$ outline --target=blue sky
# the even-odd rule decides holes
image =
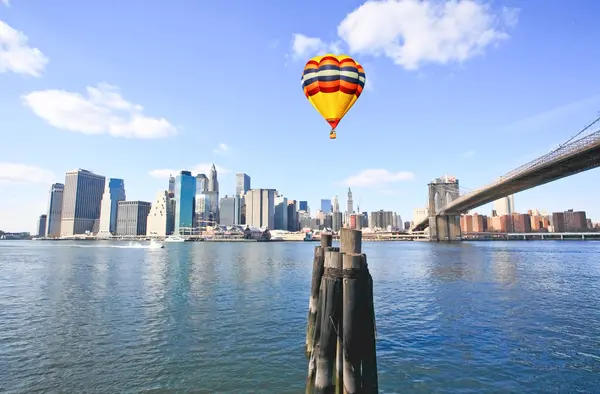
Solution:
[[[66,170],[84,167],[106,176],[124,178],[128,198],[152,201],[158,190],[166,187],[169,170],[206,168],[216,162],[222,194],[234,192],[234,172],[247,172],[254,187],[276,188],[290,198],[306,200],[316,209],[320,199],[339,194],[342,207],[349,184],[362,210],[393,210],[410,220],[414,208],[425,205],[428,181],[444,174],[455,175],[466,188],[475,188],[556,147],[600,114],[600,98],[597,45],[600,29],[595,17],[600,10],[600,2],[550,0],[474,2],[465,0],[446,4],[438,2],[396,1],[276,2],[271,0],[202,2],[198,1],[42,0],[0,0],[0,229],[33,231],[37,216],[46,210],[48,187],[52,181],[63,181]],[[307,59],[328,49],[347,53],[364,65],[367,77],[366,90],[338,127],[338,140],[329,141],[327,124],[302,95],[300,75]],[[564,210],[570,208],[587,210],[592,219],[600,220],[598,169],[515,195],[516,209]],[[476,210],[488,214],[489,206]]]

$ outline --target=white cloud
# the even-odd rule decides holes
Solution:
[[[381,186],[392,183],[403,181],[411,180],[415,178],[415,174],[413,173],[404,171],[400,172],[391,172],[385,169],[365,169],[341,182],[341,184],[359,187],[366,187]]]
[[[10,7],[10,1],[8,0],[2,0],[2,2],[6,7]]]
[[[230,149],[230,148],[227,144],[223,143],[220,143],[217,148],[216,148],[212,151],[217,154],[226,154]]]
[[[35,183],[50,184],[56,179],[54,172],[34,166],[4,162],[0,162],[0,182],[29,183]]]
[[[39,49],[30,47],[28,43],[28,38],[26,35],[0,20],[0,73],[11,72],[39,77],[42,73],[49,60]],[[5,6],[9,5],[8,1],[4,1]]]
[[[176,176],[182,169],[156,169],[149,172],[152,177],[157,178],[163,179],[167,178],[171,175]],[[194,166],[185,168],[185,170],[189,171],[194,175],[201,173],[208,175],[209,174],[212,163],[201,163]],[[220,166],[215,164],[218,176],[229,174],[231,173],[231,170]]]
[[[446,64],[450,62],[462,62],[483,52],[486,47],[496,44],[509,38],[506,28],[515,26],[518,20],[519,9],[504,7],[496,13],[489,4],[474,0],[458,0],[441,2],[436,0],[383,0],[381,1],[368,1],[347,15],[337,28],[337,34],[347,45],[350,53],[377,56],[385,56],[407,69],[414,70],[426,63]],[[331,45],[317,38],[294,34],[294,53],[321,51]]]
[[[144,115],[142,106],[126,101],[121,95],[118,87],[102,83],[94,87],[86,87],[87,96],[62,90],[53,90],[35,91],[24,96],[23,100],[26,106],[30,107],[36,115],[45,120],[51,125],[57,128],[90,135],[107,134],[116,137],[148,139],[169,137],[177,134],[177,129],[164,118],[155,118]]]
[[[337,54],[341,52],[341,50],[338,43],[327,43],[319,38],[313,37],[309,37],[305,35],[296,33],[293,34],[292,47],[292,57],[295,59],[300,59],[307,60],[312,57],[326,54],[327,53],[332,53]]]
[[[0,211],[0,230],[11,232],[17,232],[28,231],[35,235],[37,231],[37,223],[40,215],[47,213],[47,189],[43,190],[38,186],[34,187],[30,187],[18,197],[12,197],[9,195],[4,195],[0,196],[0,204],[3,208]]]

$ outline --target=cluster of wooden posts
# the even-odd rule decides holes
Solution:
[[[332,247],[332,236],[328,234],[321,234],[321,245],[315,248],[306,341],[306,351],[309,361],[306,393],[365,394],[378,393],[378,386],[375,339],[375,319],[373,299],[373,281],[368,269],[366,255],[361,253],[362,231],[343,228],[340,233],[341,248]]]

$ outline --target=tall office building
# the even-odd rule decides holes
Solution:
[[[43,214],[39,216],[37,228],[37,237],[44,237],[46,232],[47,218],[47,214]]]
[[[207,223],[207,221],[211,220],[210,210],[210,198],[207,194],[201,193],[203,194],[196,194],[195,199],[195,222],[194,227],[205,227],[208,225],[213,227],[214,223]]]
[[[147,222],[149,213],[151,209],[151,203],[142,201],[118,201],[118,208],[116,234],[123,236],[133,236],[146,235],[147,231]]]
[[[64,186],[63,203],[60,231],[61,237],[66,237],[84,233],[93,231],[94,221],[100,217],[100,207],[105,185],[105,177],[84,169],[77,169],[66,173]]]
[[[288,202],[287,198],[279,194],[274,197],[274,229],[283,230],[288,230]]]
[[[157,193],[155,201],[152,204],[148,215],[146,233],[147,236],[166,236],[172,234],[174,226],[175,203],[175,199],[170,197],[169,191],[163,190]]]
[[[59,237],[60,235],[61,220],[62,214],[63,202],[64,184],[60,183],[56,183],[51,186],[49,200],[45,237]]]
[[[321,199],[321,210],[326,213],[332,212],[332,201],[329,199]]]
[[[237,173],[236,176],[236,194],[239,195],[244,195],[247,191],[251,189],[251,177],[244,173]]]
[[[339,206],[339,200],[337,195],[333,197],[332,208],[333,212],[338,212],[340,211]]]
[[[353,204],[352,193],[350,187],[348,189],[347,212],[349,215],[353,213]]]
[[[177,175],[175,182],[175,198],[176,202],[175,207],[175,215],[174,234],[180,234],[180,229],[185,228],[192,228],[194,225],[195,197],[196,193],[196,177],[192,176],[190,171],[181,171],[179,175]]]
[[[246,224],[253,227],[274,229],[274,205],[275,189],[251,189],[246,194],[245,200],[246,212]]]
[[[214,163],[213,163],[210,170],[209,177],[208,187],[208,191],[219,192],[219,186],[216,167],[215,167]]]
[[[299,224],[297,208],[297,204],[296,200],[288,200],[288,231],[292,231],[294,232],[299,230]]]
[[[98,235],[101,236],[109,236],[116,233],[118,206],[118,202],[126,200],[124,184],[124,180],[113,178],[107,180],[101,204],[99,228]]]
[[[196,194],[202,194],[208,191],[208,185],[209,181],[207,176],[206,175],[201,173],[196,176]]]
[[[219,210],[220,218],[219,224],[228,226],[240,224],[241,202],[242,197],[238,194],[232,196],[226,196],[220,199],[220,208]]]
[[[171,175],[169,175],[169,183],[168,192],[173,194],[175,191],[175,177],[174,177]]]
[[[298,209],[299,211],[303,211],[308,212],[308,205],[307,201],[299,201],[298,204]]]
[[[515,212],[514,207],[514,195],[510,195],[497,200],[493,204],[493,208],[496,212],[496,215],[499,216],[511,215]]]

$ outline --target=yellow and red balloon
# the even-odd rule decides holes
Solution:
[[[341,120],[361,95],[366,81],[363,67],[349,56],[341,55],[325,54],[327,55],[314,57],[307,62],[302,77],[302,85],[305,95],[310,102],[331,126],[330,139],[336,139],[336,128]]]

